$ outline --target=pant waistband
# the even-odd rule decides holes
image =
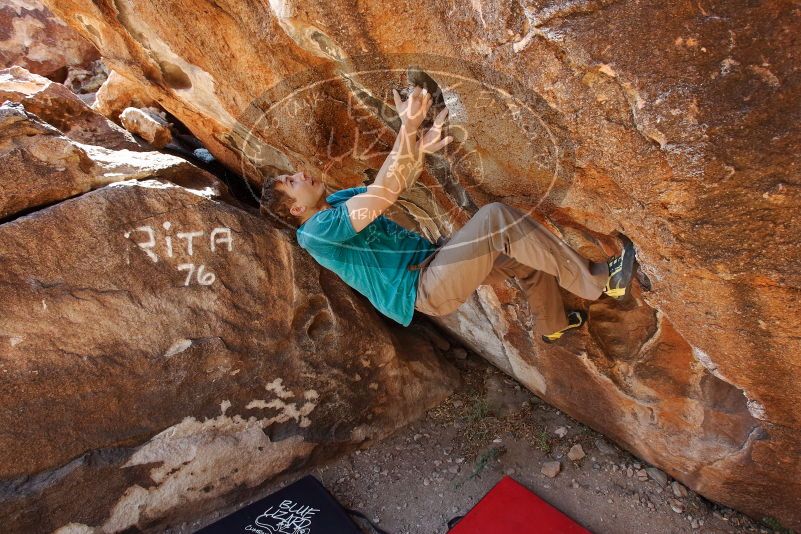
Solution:
[[[438,248],[428,256],[423,262],[416,264],[409,264],[406,268],[410,271],[421,270],[427,266],[431,261],[436,253],[440,249]]]

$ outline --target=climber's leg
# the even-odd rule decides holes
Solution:
[[[496,259],[489,274],[481,284],[488,285],[502,282],[507,279],[515,277],[520,273],[520,269],[526,267],[515,260],[504,254],[500,254]]]
[[[536,336],[552,333],[563,329],[568,326],[568,320],[557,281],[555,277],[542,271],[532,271],[528,277],[518,279],[526,295],[530,310],[536,319],[535,332]]]
[[[484,206],[437,252],[420,274],[416,307],[420,311],[432,315],[445,315],[457,309],[489,275],[499,255],[504,254],[533,269],[553,276],[559,285],[577,295],[593,301],[599,297],[608,278],[607,264],[589,262],[539,223],[520,211],[500,203],[492,203]]]
[[[555,276],[531,268],[504,254],[500,254],[496,260],[490,273],[483,283],[489,284],[501,281],[506,278],[515,278],[526,296],[530,311],[535,319],[535,335],[539,336],[552,333],[566,328],[569,324],[558,283]]]

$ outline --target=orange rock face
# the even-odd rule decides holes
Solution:
[[[321,2],[219,3],[173,2],[97,2],[48,0],[48,5],[96,45],[111,68],[141,82],[166,110],[187,125],[220,161],[245,176],[255,191],[265,175],[298,168],[322,177],[332,188],[358,185],[375,175],[392,141],[391,88],[421,82],[437,93],[432,116],[442,106],[450,107],[450,131],[457,139],[446,154],[431,159],[417,187],[405,196],[396,215],[434,239],[449,234],[485,202],[499,200],[532,212],[592,260],[615,253],[615,231],[634,240],[643,274],[628,303],[567,301],[590,310],[588,329],[563,346],[544,348],[529,335],[533,319],[513,285],[484,287],[454,315],[437,319],[543,398],[604,433],[709,498],[759,517],[776,516],[785,526],[801,528],[799,330],[801,274],[798,98],[801,12],[788,3],[618,2],[394,4]]]

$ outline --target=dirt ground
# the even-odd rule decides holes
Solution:
[[[462,370],[463,385],[443,403],[427,412],[425,417],[403,428],[381,442],[327,464],[299,473],[293,480],[311,472],[346,506],[362,512],[391,534],[436,534],[448,532],[448,520],[468,512],[506,473],[594,533],[656,534],[671,533],[773,532],[774,528],[711,502],[676,483],[662,473],[605,440],[603,436],[548,405],[480,357],[456,348],[446,355]],[[552,479],[540,472],[546,462],[560,461],[561,471]],[[578,443],[586,456],[573,462],[567,454]],[[372,531],[362,522],[366,532]]]

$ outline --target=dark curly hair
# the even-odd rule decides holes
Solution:
[[[295,200],[284,192],[280,190],[275,186],[285,174],[281,174],[264,180],[262,187],[260,206],[260,211],[280,223],[296,230],[299,226],[299,221],[289,210]]]

